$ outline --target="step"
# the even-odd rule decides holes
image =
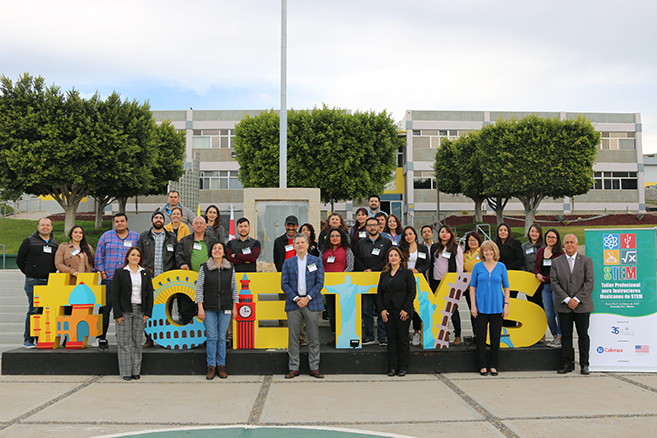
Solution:
[[[13,332],[5,332],[7,331],[0,332],[0,344],[11,344],[21,346],[24,340],[23,336],[24,330],[24,323],[19,331]]]
[[[28,302],[26,294],[23,291],[22,295],[6,295],[6,291],[2,291],[2,295],[0,295],[0,309],[4,308],[4,307],[9,305],[14,306],[23,305],[27,309]]]
[[[22,312],[11,312],[13,313],[4,312],[0,313],[0,331],[7,331],[6,324],[11,323],[24,323],[26,314],[27,307],[23,307]]]

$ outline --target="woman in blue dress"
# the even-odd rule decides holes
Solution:
[[[493,241],[485,241],[481,246],[480,253],[483,257],[483,261],[478,263],[474,266],[470,285],[471,311],[472,315],[475,319],[475,327],[478,361],[481,375],[488,375],[489,370],[492,376],[498,376],[498,361],[501,333],[503,320],[508,316],[510,293],[508,275],[505,265],[499,261],[500,254],[498,246]],[[487,332],[490,332],[490,361],[486,361],[486,346]]]

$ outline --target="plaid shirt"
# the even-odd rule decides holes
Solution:
[[[154,278],[164,272],[163,265],[163,251],[162,251],[165,240],[166,233],[163,231],[158,234],[151,229],[151,233],[154,239]]]
[[[113,279],[115,270],[124,266],[125,257],[129,248],[136,246],[139,237],[138,233],[128,230],[128,234],[125,239],[121,239],[118,235],[115,230],[111,230],[104,233],[98,241],[95,257],[95,271],[100,272],[105,271],[108,280]]]

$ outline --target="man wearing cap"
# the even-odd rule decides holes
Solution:
[[[143,256],[142,266],[152,271],[154,278],[166,271],[172,270],[176,268],[175,257],[175,252],[177,245],[177,240],[174,234],[164,229],[165,216],[161,211],[157,211],[152,214],[152,228],[141,234],[136,246],[142,250]]]
[[[290,215],[285,220],[285,225],[286,233],[275,240],[273,252],[274,263],[278,272],[282,272],[282,268],[285,260],[295,257],[296,253],[293,240],[295,236],[298,225],[298,220],[296,216]]]
[[[100,273],[102,281],[100,284],[105,286],[106,299],[106,305],[100,308],[99,313],[103,313],[103,331],[102,335],[98,336],[90,346],[98,348],[99,340],[105,340],[110,321],[110,313],[112,309],[111,293],[113,277],[115,270],[124,266],[127,251],[132,247],[136,246],[139,239],[139,234],[128,229],[128,217],[123,213],[117,213],[113,218],[113,229],[104,233],[99,240],[96,250],[94,264],[96,270]]]

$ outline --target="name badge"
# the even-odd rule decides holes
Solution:
[[[334,263],[335,261],[335,257],[333,256],[329,256],[327,259],[327,263]]]
[[[71,255],[74,256],[78,255],[81,251],[78,249],[74,249],[71,251]]]
[[[127,240],[125,241],[124,241],[123,245],[124,247],[128,247],[128,248],[132,247],[132,242],[131,240]]]
[[[43,248],[43,252],[48,254],[52,253],[52,248],[48,246],[44,246]]]
[[[420,259],[426,259],[427,256],[426,253],[423,253],[418,251],[418,253],[417,257]]]
[[[447,251],[444,251],[442,254],[442,256],[448,259],[452,258],[451,257],[451,253]]]
[[[232,314],[232,311],[230,310],[224,310],[224,314],[228,314],[226,315]]]
[[[480,256],[478,255],[477,254],[474,258],[477,260],[480,260]]]
[[[398,242],[394,241],[392,241],[392,245],[394,246],[398,246],[399,245]]]
[[[288,252],[292,251],[294,250],[294,246],[291,244],[285,246],[285,251]]]
[[[552,260],[550,259],[543,259],[543,266],[551,266],[552,264]]]
[[[309,265],[308,264],[308,268],[309,272],[313,272],[317,270],[317,268],[315,264],[313,263]]]
[[[193,249],[196,250],[202,250],[202,244],[200,243],[194,243],[193,245]]]
[[[378,256],[380,254],[381,250],[380,248],[373,248],[372,253],[372,255]]]
[[[531,247],[526,250],[526,254],[531,254],[535,252],[535,248],[533,246]]]
[[[366,238],[367,236],[367,232],[365,231],[360,231],[359,234],[359,238]]]
[[[173,245],[169,244],[167,246],[167,251],[169,252],[173,252],[174,250],[174,249]]]
[[[246,255],[247,255],[251,254],[251,250],[248,246],[247,248],[243,248],[242,253]]]

